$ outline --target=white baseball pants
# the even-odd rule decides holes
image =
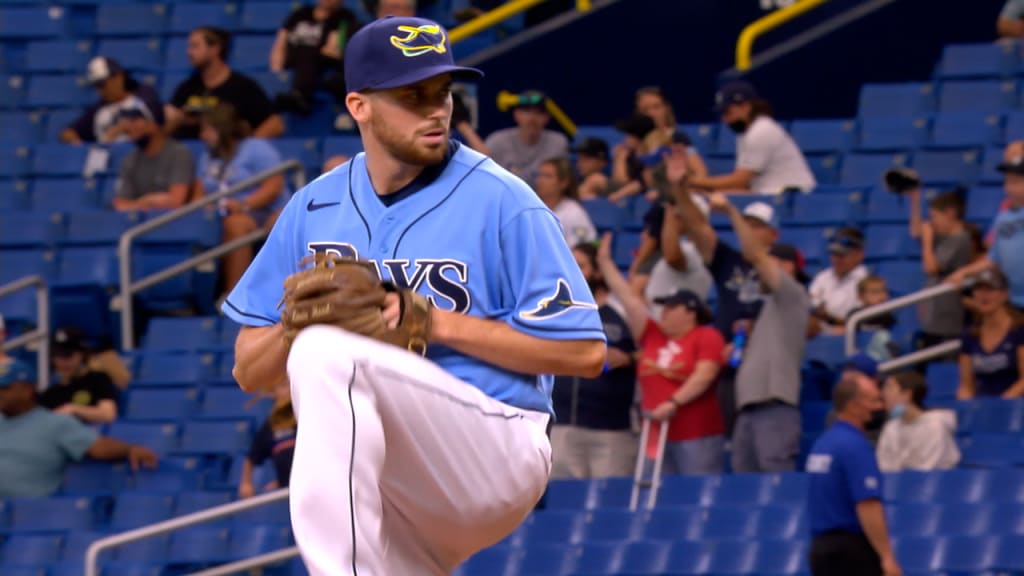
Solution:
[[[515,529],[531,511],[545,490],[551,467],[551,448],[545,431],[549,415],[515,408],[493,399],[425,359],[383,343],[328,326],[312,326],[300,333],[292,345],[287,367],[299,426],[290,483],[290,507],[294,535],[311,576],[410,576],[447,574],[475,552],[499,541]]]

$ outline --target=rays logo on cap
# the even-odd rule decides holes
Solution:
[[[596,305],[587,302],[583,302],[574,300],[568,283],[563,279],[558,279],[554,294],[548,297],[541,299],[536,308],[531,311],[524,311],[520,313],[520,317],[526,319],[534,319],[538,320],[551,318],[562,314],[573,309],[597,309]]]
[[[405,26],[407,25],[398,26],[399,31],[407,34],[403,37],[393,34],[390,38],[390,43],[401,51],[405,57],[416,57],[432,51],[442,55],[447,51],[446,44],[446,37],[439,25]]]

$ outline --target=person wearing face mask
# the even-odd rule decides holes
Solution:
[[[842,369],[839,381],[850,379],[868,385],[878,387],[879,369],[879,363],[875,358],[865,353],[858,353],[848,358]],[[863,432],[873,446],[878,444],[881,431],[888,418],[888,412],[880,406],[872,414],[870,419],[863,424]],[[831,427],[839,415],[833,410],[826,417],[826,428]]]
[[[715,107],[723,123],[736,134],[736,167],[732,173],[713,176],[692,175],[691,186],[710,190],[745,191],[757,194],[778,194],[788,190],[811,191],[816,187],[816,181],[802,153],[792,138],[773,118],[770,104],[759,96],[751,83],[736,81],[724,85],[716,94]]]
[[[923,405],[928,389],[923,376],[917,371],[904,371],[888,376],[882,391],[885,405],[889,418],[882,431],[877,450],[879,468],[884,472],[895,472],[903,470],[926,470],[949,469],[955,467],[961,458],[954,436],[957,424],[956,412],[949,410],[926,410]]]
[[[119,211],[169,210],[183,206],[187,201],[195,169],[193,155],[186,146],[168,137],[162,129],[163,111],[161,107],[151,108],[141,106],[123,109],[119,114],[118,127],[135,144],[135,148],[128,153],[121,162],[112,207]]]

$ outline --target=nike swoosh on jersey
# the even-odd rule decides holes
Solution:
[[[331,202],[316,204],[314,199],[311,199],[306,207],[308,212],[313,212],[325,208],[338,205],[341,203],[339,202]]]

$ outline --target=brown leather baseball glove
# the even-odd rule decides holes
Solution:
[[[412,290],[402,289],[381,282],[374,267],[369,262],[329,255],[319,254],[313,258],[314,265],[286,278],[281,305],[285,306],[281,316],[281,322],[285,329],[285,340],[289,345],[301,330],[313,324],[333,325],[345,330],[395,345],[420,354],[424,354],[430,333],[431,315],[429,301]],[[399,321],[395,329],[388,328],[382,315],[386,295],[390,290],[397,293],[401,304]]]

